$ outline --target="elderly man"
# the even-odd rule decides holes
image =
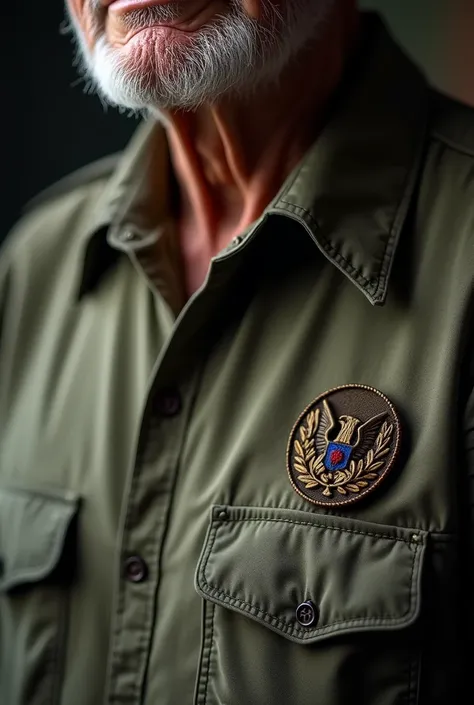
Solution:
[[[445,705],[456,702],[468,670],[471,549],[469,477],[474,471],[473,239],[474,221],[474,122],[472,110],[432,91],[374,16],[359,17],[353,0],[69,0],[69,11],[85,69],[106,101],[148,114],[126,153],[82,170],[36,199],[9,239],[1,257],[0,436],[0,692],[3,705]]]

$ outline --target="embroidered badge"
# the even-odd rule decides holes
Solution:
[[[291,433],[287,453],[287,467],[291,483],[296,491],[307,500],[322,506],[337,506],[356,501],[373,491],[392,468],[399,450],[400,440],[400,422],[394,407],[384,394],[373,388],[360,385],[348,385],[333,389],[316,398],[299,417]]]

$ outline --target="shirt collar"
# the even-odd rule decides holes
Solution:
[[[364,17],[362,46],[355,65],[348,73],[336,99],[330,118],[318,138],[268,207],[266,213],[288,216],[300,222],[326,257],[337,267],[376,305],[384,302],[395,252],[416,184],[425,141],[430,92],[424,78],[393,41],[378,16],[369,14]],[[149,122],[140,127],[107,185],[86,235],[86,246],[81,293],[85,293],[98,282],[103,272],[116,258],[117,250],[145,249],[159,238],[160,227],[170,214],[171,187],[169,154],[164,129],[155,123]]]

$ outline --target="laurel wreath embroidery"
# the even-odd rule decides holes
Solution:
[[[323,487],[323,495],[330,498],[335,490],[342,495],[358,493],[378,477],[377,471],[385,464],[385,457],[390,451],[390,447],[394,426],[386,421],[382,425],[375,441],[374,447],[368,451],[364,458],[350,462],[349,468],[329,474],[324,465],[324,453],[316,457],[314,435],[318,427],[320,410],[308,412],[305,422],[299,428],[299,439],[295,439],[294,446],[295,451],[294,460],[294,467],[299,472],[298,479],[309,489],[318,486]]]

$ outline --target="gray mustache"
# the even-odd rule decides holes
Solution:
[[[125,26],[131,29],[141,26],[144,24],[173,21],[180,18],[183,11],[183,5],[179,2],[173,2],[163,5],[159,5],[130,11],[122,16],[122,21]],[[105,14],[105,9],[101,0],[88,0],[92,15],[98,18]]]
[[[181,3],[170,3],[165,5],[158,5],[146,8],[139,9],[128,12],[122,16],[122,21],[125,26],[130,29],[134,29],[145,25],[156,23],[173,21],[179,18],[183,13],[183,9]]]

